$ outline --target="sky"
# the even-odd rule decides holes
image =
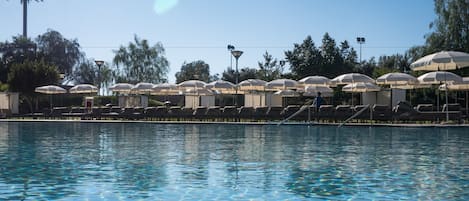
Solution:
[[[230,44],[245,53],[239,58],[239,68],[247,67],[258,68],[258,62],[263,60],[262,56],[266,51],[279,60],[285,59],[285,51],[293,49],[294,43],[300,43],[310,34],[316,45],[320,46],[323,35],[327,32],[337,43],[346,40],[359,52],[360,47],[355,37],[363,37],[367,40],[362,46],[362,59],[367,60],[372,57],[402,53],[412,46],[424,44],[424,36],[431,32],[428,25],[436,19],[433,0],[251,0],[136,0],[45,0],[41,2],[31,1],[28,7],[28,36],[34,38],[50,29],[58,31],[67,39],[77,39],[87,57],[112,62],[113,52],[122,45],[127,46],[136,35],[142,39],[147,39],[152,45],[160,41],[165,49],[165,56],[170,61],[169,83],[175,83],[175,73],[179,71],[183,63],[202,60],[209,64],[211,74],[220,74],[231,65],[231,57],[226,45]],[[12,36],[22,35],[22,7],[19,0],[0,1],[0,41],[11,40]]]

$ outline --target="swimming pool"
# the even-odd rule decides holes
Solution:
[[[401,128],[379,127],[290,126],[248,125],[120,123],[25,122],[0,122],[0,200],[202,200],[300,200],[331,199],[336,200],[361,199],[392,200],[400,199],[415,200],[469,200],[469,128]]]

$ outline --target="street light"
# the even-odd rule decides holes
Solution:
[[[238,50],[234,50],[230,52],[233,54],[231,55],[235,57],[236,61],[236,70],[235,83],[237,86],[238,82],[238,61],[239,57],[243,54],[243,51]]]
[[[360,64],[362,61],[362,44],[366,43],[365,42],[365,38],[363,37],[357,37],[356,39],[358,44],[359,42],[360,46],[360,62],[359,60]]]
[[[232,65],[233,57],[232,52],[235,48],[233,45],[229,44],[227,46],[227,50],[230,51],[231,55],[230,53],[230,67],[232,70]]]
[[[101,69],[100,71],[102,64],[103,66],[104,62],[103,60],[95,60],[95,62],[98,67],[98,95],[99,95],[101,83],[101,79],[100,77]]]

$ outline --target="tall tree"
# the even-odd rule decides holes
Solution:
[[[58,71],[64,74],[66,78],[71,79],[73,69],[80,61],[84,55],[80,50],[80,46],[76,38],[71,40],[65,38],[57,31],[49,29],[46,33],[38,36],[35,40],[37,42],[38,52],[38,57],[42,58],[48,62],[53,64],[58,67]]]
[[[289,63],[292,74],[296,79],[300,79],[303,77],[310,75],[317,75],[320,73],[321,61],[322,60],[321,56],[320,51],[315,45],[311,37],[312,36],[307,36],[303,43],[299,44],[294,44],[294,49],[285,52],[286,59]]]
[[[113,80],[112,79],[112,72],[110,68],[108,63],[106,63],[100,68],[97,67],[93,59],[85,59],[85,60],[80,62],[80,63],[75,69],[73,73],[73,81],[77,84],[92,84],[96,86],[99,84],[103,85],[105,89],[106,87],[110,85]],[[98,79],[99,76],[99,81]]]
[[[5,83],[7,82],[7,76],[12,65],[18,63],[22,63],[26,60],[36,60],[36,44],[29,39],[21,36],[16,36],[12,38],[12,42],[7,41],[3,43],[0,43],[0,82]]]
[[[433,51],[448,50],[453,50],[469,52],[469,1],[465,0],[435,0],[435,12],[437,16],[436,20],[430,24],[430,28],[434,29],[433,32],[426,36],[426,43],[429,49]]]
[[[180,71],[175,74],[176,80],[177,84],[178,83],[189,80],[198,80],[206,82],[210,82],[210,69],[209,64],[208,64],[201,60],[197,60],[199,61],[195,61],[188,63],[184,62],[182,66],[181,67],[181,71]]]
[[[55,66],[48,64],[43,61],[31,61],[27,60],[22,63],[17,63],[13,64],[10,71],[8,75],[8,83],[11,91],[20,92],[22,96],[28,104],[31,110],[33,109],[32,104],[32,100],[34,96],[35,98],[34,92],[35,88],[40,86],[52,84],[57,84],[59,79],[59,75],[57,70]]]
[[[21,0],[21,2],[23,6],[23,37],[27,38],[27,4],[32,0]],[[37,2],[42,1],[44,0],[35,0]]]
[[[321,75],[329,77],[334,77],[341,74],[351,72],[356,64],[355,62],[356,58],[356,52],[349,46],[347,41],[340,43],[340,47],[338,47],[334,39],[327,33],[324,34],[320,49],[316,48],[310,36],[305,39],[302,44],[294,44],[294,49],[290,51],[285,51],[286,58],[290,64],[290,68],[294,79],[300,79],[307,76],[314,75]]]
[[[254,79],[258,78],[258,73],[257,69],[246,67],[239,70],[239,72],[238,82],[240,82],[249,79]],[[222,78],[220,79],[234,83],[236,82],[236,74],[235,70],[229,67],[222,73]]]
[[[426,35],[425,36],[426,41],[424,45],[410,48],[407,52],[411,60],[414,61],[426,55],[443,50],[451,50],[469,52],[469,1],[465,0],[434,0],[435,6],[435,13],[437,17],[429,26],[432,32]]]
[[[283,71],[283,66],[277,64],[277,59],[274,59],[272,55],[271,55],[266,51],[264,55],[263,54],[264,61],[262,62],[258,62],[259,69],[258,72],[258,78],[266,81],[270,81],[272,80],[281,78]]]
[[[134,39],[134,43],[130,42],[127,47],[121,46],[118,50],[114,50],[115,55],[113,61],[118,69],[117,75],[117,80],[124,80],[130,83],[146,82],[157,83],[166,82],[169,69],[169,63],[164,55],[165,51],[162,44],[159,42],[152,46],[149,43],[146,39],[139,39],[135,34]]]

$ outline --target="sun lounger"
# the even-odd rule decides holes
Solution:
[[[269,107],[269,108],[266,114],[268,119],[271,120],[282,120],[283,118],[282,111],[283,113],[284,108],[282,107]]]
[[[255,106],[253,115],[254,119],[259,120],[264,120],[268,118],[267,113],[269,109],[269,107],[265,107],[263,106],[261,107],[256,107]]]
[[[221,117],[225,119],[225,120],[232,121],[237,121],[239,117],[238,108],[237,110],[236,106],[226,106],[222,108],[221,109]]]
[[[244,119],[252,119],[256,118],[254,116],[254,108],[252,107],[245,107],[243,106],[239,108],[238,111],[239,118]]]
[[[374,104],[372,108],[373,118],[375,120],[387,121],[391,121],[393,117],[393,114],[392,109],[390,106],[386,105]]]
[[[335,107],[334,119],[337,120],[342,121],[347,119],[353,115],[354,113],[354,108],[350,105],[339,105]]]
[[[317,114],[314,112],[315,115],[311,115],[311,119],[315,119],[318,116],[320,119],[325,120],[335,120],[335,109],[333,105],[322,105],[319,107],[319,111],[317,111]]]

